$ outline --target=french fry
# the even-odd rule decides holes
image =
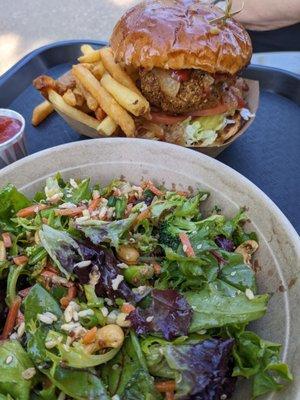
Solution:
[[[93,50],[93,51],[83,55],[78,58],[78,61],[81,63],[92,63],[96,62],[101,61],[101,58],[99,50]]]
[[[94,51],[93,47],[92,46],[88,44],[85,44],[81,46],[80,49],[83,55],[85,55],[90,53]]]
[[[78,78],[76,78],[76,84],[78,89],[81,93],[85,99],[88,107],[90,110],[95,111],[97,110],[99,106],[97,101],[96,100],[83,86]]]
[[[78,88],[79,87],[75,87],[73,90],[73,92],[76,98],[76,106],[80,108],[84,105],[85,105],[85,99],[82,93]]]
[[[136,86],[134,82],[129,76],[120,66],[120,65],[115,62],[113,54],[111,50],[111,48],[103,48],[99,51],[100,53],[102,62],[105,68],[111,75],[115,80],[133,91],[138,94],[141,95],[140,91],[139,90]]]
[[[75,107],[77,104],[76,96],[75,95],[71,89],[68,89],[62,96],[65,102],[69,105],[73,107]]]
[[[125,109],[121,107],[109,93],[106,89],[103,88],[98,80],[94,76],[91,72],[79,64],[80,65],[74,65],[72,69],[73,75],[79,79],[82,84],[91,94],[97,101],[99,105],[104,111],[107,115],[111,117],[121,128],[126,135],[126,136],[133,137],[135,132],[135,124],[133,118],[129,115]]]
[[[34,108],[32,116],[32,124],[35,126],[37,126],[51,114],[54,110],[53,106],[52,105],[49,101],[46,100],[44,101]]]
[[[62,97],[53,90],[51,88],[48,92],[48,96],[49,100],[57,110],[58,111],[66,115],[71,118],[80,122],[92,128],[97,130],[97,129],[99,125],[99,121],[98,120],[71,106],[66,103]]]
[[[111,94],[120,105],[130,112],[136,116],[140,116],[145,114],[150,111],[150,107],[149,103],[146,99],[130,89],[123,85],[118,82],[107,73],[105,73],[102,78],[101,81],[102,86]]]
[[[106,116],[105,112],[103,111],[101,107],[98,107],[95,112],[95,115],[97,119],[101,122]]]
[[[101,79],[105,72],[105,69],[103,64],[100,60],[99,62],[93,64],[93,68],[91,70],[94,76],[99,80]]]
[[[97,131],[102,133],[107,136],[111,136],[114,133],[118,126],[111,117],[107,116],[107,117],[103,119],[103,120],[98,126]]]

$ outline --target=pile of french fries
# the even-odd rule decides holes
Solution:
[[[42,89],[36,85],[47,99],[33,110],[32,124],[36,126],[55,110],[98,131],[101,135],[108,136],[113,135],[119,127],[129,137],[135,136],[136,129],[134,117],[147,116],[151,110],[148,102],[138,89],[133,78],[118,64],[114,60],[112,50],[108,47],[95,50],[89,44],[81,45],[82,56],[77,59],[79,63],[73,66],[70,72],[71,84],[63,85],[63,77],[57,81],[57,87],[61,80],[61,90],[56,90],[56,82],[52,79],[55,84],[45,84]]]

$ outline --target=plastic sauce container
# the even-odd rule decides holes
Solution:
[[[26,156],[27,154],[24,137],[25,127],[25,121],[22,115],[12,110],[6,109],[0,109],[0,169]]]

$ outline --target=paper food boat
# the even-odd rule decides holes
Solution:
[[[216,157],[232,143],[245,133],[246,131],[254,121],[254,116],[247,121],[246,120],[244,124],[238,132],[227,141],[225,143],[218,145],[214,145],[203,147],[199,146],[187,147],[189,148],[203,153],[212,157]],[[97,130],[90,127],[78,121],[73,119],[62,113],[58,110],[56,110],[58,113],[67,123],[73,130],[82,135],[92,138],[100,138],[107,137],[100,134]],[[259,82],[257,81],[245,79],[249,87],[249,89],[245,97],[246,103],[248,108],[252,114],[255,114],[258,108],[259,100]],[[116,134],[115,136],[120,136]]]

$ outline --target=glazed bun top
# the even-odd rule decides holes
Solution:
[[[200,0],[146,0],[130,9],[120,20],[115,27],[110,40],[111,46],[117,62],[122,62],[137,68],[142,67],[149,69],[156,67],[166,69],[200,69],[209,73],[222,73],[235,74],[249,63],[252,55],[252,47],[250,37],[243,26],[231,18],[227,18],[224,22],[218,18],[224,16],[224,11],[220,8]]]

